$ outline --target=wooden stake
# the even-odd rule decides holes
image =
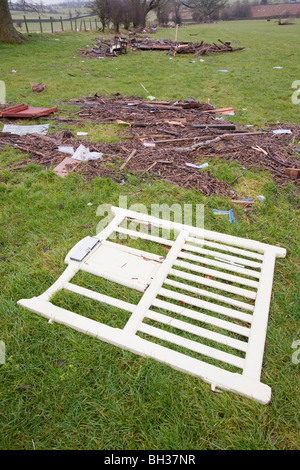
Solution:
[[[123,170],[128,163],[130,161],[137,151],[138,150],[134,149],[122,165],[121,164],[120,170]]]
[[[157,163],[157,161],[156,161],[150,165],[145,171],[146,172],[150,171]]]
[[[40,31],[42,34],[43,32],[41,19],[40,15],[39,17]]]
[[[175,42],[177,42],[178,32],[178,24],[176,24],[175,38]]]
[[[52,35],[54,31],[53,30],[53,19],[51,16],[50,19],[51,27]]]
[[[29,33],[28,26],[25,14],[24,16],[24,21],[27,33],[28,35]]]

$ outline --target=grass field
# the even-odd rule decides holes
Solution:
[[[212,208],[228,209],[233,206],[228,199],[215,196],[209,198],[194,190],[186,191],[160,180],[143,183],[128,175],[131,184],[122,186],[109,179],[96,178],[89,182],[74,172],[62,180],[50,170],[31,164],[17,172],[8,168],[8,163],[22,161],[25,155],[11,148],[0,150],[0,273],[1,279],[0,338],[6,345],[6,361],[0,368],[0,448],[14,450],[32,449],[129,450],[217,450],[295,450],[299,449],[299,366],[292,360],[293,344],[299,337],[299,193],[292,183],[280,189],[267,171],[251,169],[233,185],[240,196],[256,198],[259,193],[266,197],[265,203],[255,202],[255,209],[247,219],[241,209],[236,208],[240,223],[231,225],[227,219],[213,217]],[[49,325],[46,320],[18,306],[17,300],[41,294],[64,270],[64,257],[72,246],[85,235],[94,235],[99,221],[95,211],[101,203],[118,205],[119,196],[128,196],[128,205],[139,203],[149,206],[154,203],[205,204],[205,228],[282,246],[287,249],[287,258],[277,260],[262,376],[262,381],[273,388],[272,402],[267,406],[227,392],[213,394],[207,384],[149,359],[144,359],[57,324]],[[231,121],[262,127],[270,123],[299,124],[300,105],[292,103],[293,81],[300,80],[299,69],[300,50],[299,19],[294,26],[278,27],[274,22],[258,21],[233,22],[185,27],[179,30],[178,40],[230,40],[246,47],[244,51],[205,58],[204,62],[187,57],[171,57],[157,52],[124,55],[115,60],[84,60],[77,50],[93,44],[95,33],[33,34],[23,46],[0,45],[0,79],[6,83],[7,102],[47,106],[57,105],[62,116],[68,116],[75,109],[61,102],[97,93],[147,96],[141,84],[159,100],[177,100],[189,97],[221,107],[233,106],[236,112]],[[91,140],[110,140],[123,138],[116,126],[97,126],[87,122]],[[232,181],[235,167],[221,160],[212,165],[214,174],[221,180]],[[90,315],[99,315],[99,310],[92,304],[79,303],[72,297],[57,300]],[[45,83],[48,90],[41,94],[31,93],[30,82]],[[155,38],[174,37],[174,29],[158,30]],[[50,121],[50,132],[66,129],[66,124]],[[108,317],[114,326],[119,326],[111,311],[103,309],[100,313]],[[129,294],[125,288],[121,294],[126,301]],[[218,69],[228,69],[229,73],[219,73]],[[61,367],[55,367],[61,360],[66,360]]]

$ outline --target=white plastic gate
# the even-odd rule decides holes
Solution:
[[[77,330],[145,357],[153,358],[183,372],[196,376],[211,384],[213,391],[218,388],[233,391],[267,405],[271,398],[271,388],[260,381],[275,263],[275,257],[285,257],[286,249],[161,219],[112,206],[113,220],[95,237],[86,237],[74,246],[66,257],[67,268],[55,283],[41,296],[19,300],[18,304],[53,321],[69,326]],[[123,329],[112,327],[57,306],[51,303],[52,296],[61,288],[132,313]],[[133,304],[71,283],[72,277],[81,270],[139,291],[143,293],[138,304]],[[108,241],[113,234],[120,234],[124,237],[147,240],[170,249],[165,256],[130,247],[123,241]],[[159,229],[173,231],[177,234],[176,238],[153,235],[144,230],[136,231],[138,227],[146,227],[150,225]],[[124,227],[124,221],[140,224],[135,229]],[[174,350],[174,346],[179,346],[180,350]]]

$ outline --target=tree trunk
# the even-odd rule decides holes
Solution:
[[[0,0],[0,42],[16,44],[24,43],[27,40],[14,28],[8,4],[8,0]]]

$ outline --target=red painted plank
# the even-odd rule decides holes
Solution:
[[[52,108],[36,107],[32,107],[23,105],[19,105],[17,106],[5,109],[2,113],[3,117],[29,118],[44,116],[54,112],[58,110],[57,109],[56,107]]]

